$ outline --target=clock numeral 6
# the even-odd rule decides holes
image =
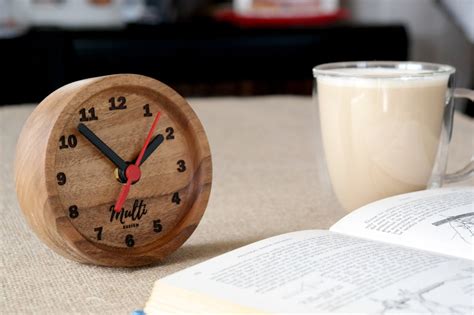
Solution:
[[[89,121],[98,120],[98,118],[95,113],[95,108],[93,107],[87,110],[84,108],[83,108],[79,111],[80,117],[80,121],[82,122]]]
[[[162,231],[163,228],[161,224],[161,220],[153,220],[153,228],[154,232],[158,233]]]
[[[66,139],[66,136],[62,135],[59,140],[60,144],[59,149],[73,148],[77,146],[77,139],[75,135],[69,135]]]
[[[133,235],[129,234],[127,234],[125,239],[125,243],[127,247],[133,247],[135,243],[134,238],[133,240]]]
[[[124,96],[120,96],[116,98],[115,97],[111,97],[109,100],[110,105],[109,110],[122,110],[127,108],[126,103],[126,99]],[[117,102],[119,103],[117,106]]]
[[[69,207],[69,217],[73,219],[78,217],[79,216],[78,207],[75,205],[73,205]]]
[[[102,240],[102,235],[103,227],[101,226],[102,227],[98,227],[94,228],[94,231],[97,232],[97,240]]]
[[[166,134],[167,132],[166,140],[170,140],[175,139],[174,133],[174,129],[172,127],[168,127],[167,129],[166,127]]]
[[[149,104],[145,104],[143,107],[144,111],[144,117],[150,117],[154,115],[150,112]]]
[[[178,159],[177,164],[179,167],[176,169],[180,172],[184,172],[186,169],[185,161],[183,160],[179,160]]]
[[[175,192],[172,197],[172,202],[177,204],[178,205],[180,204],[181,200],[179,196],[179,193],[177,192]]]
[[[63,172],[59,172],[58,174],[57,172],[57,179],[58,185],[64,185],[66,182],[66,176]]]

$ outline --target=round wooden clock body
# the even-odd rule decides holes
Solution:
[[[209,198],[212,176],[210,149],[203,127],[194,112],[184,99],[169,87],[156,80],[139,75],[123,74],[82,80],[65,86],[52,93],[36,108],[27,121],[18,140],[15,169],[16,185],[19,202],[27,221],[42,240],[58,253],[81,262],[112,266],[137,266],[149,264],[160,260],[178,248],[193,232],[202,216]],[[141,174],[140,179],[132,184],[125,202],[119,212],[114,209],[117,198],[127,179],[126,173],[105,156],[84,134],[83,129],[88,129],[128,164],[133,164],[140,152],[152,124],[159,111],[161,115],[153,135],[159,144],[140,166]]]

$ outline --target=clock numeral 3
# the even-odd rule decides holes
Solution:
[[[154,115],[150,112],[149,104],[145,104],[143,107],[144,111],[144,117],[150,117]]]
[[[135,242],[133,238],[133,235],[129,234],[128,234],[125,239],[125,243],[127,247],[133,247],[135,244]]]
[[[80,121],[83,122],[87,121],[98,120],[98,118],[95,113],[95,108],[93,107],[86,111],[85,107],[84,109],[83,107],[79,112],[80,116]],[[87,114],[88,112],[89,114],[89,115]]]
[[[63,172],[59,172],[58,174],[57,172],[57,179],[58,185],[64,185],[66,182],[66,176]]]
[[[166,140],[170,140],[175,139],[174,133],[174,129],[171,127],[167,127],[169,128],[166,128],[167,135],[166,136]]]
[[[185,161],[183,160],[179,160],[178,159],[177,164],[179,167],[176,169],[180,172],[184,172],[186,169]]]
[[[66,140],[66,136],[62,135],[59,140],[60,144],[59,149],[73,148],[77,146],[77,139],[75,135],[69,135]]]
[[[153,220],[153,228],[154,232],[158,233],[162,231],[163,228],[161,224],[161,220]]]
[[[78,207],[75,205],[73,205],[69,207],[69,217],[73,219],[78,217],[79,216]]]
[[[178,205],[180,204],[181,200],[179,196],[179,193],[177,192],[175,192],[172,197],[172,202],[177,204]]]
[[[126,99],[124,96],[120,96],[116,98],[115,97],[111,97],[109,100],[110,105],[109,110],[122,110],[127,108],[126,103]],[[118,102],[119,103],[117,106],[117,103]],[[116,102],[116,99],[118,101]]]
[[[102,235],[103,227],[101,226],[102,227],[98,227],[94,228],[94,231],[97,232],[97,240],[102,240]]]

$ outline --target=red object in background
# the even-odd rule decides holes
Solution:
[[[340,9],[333,13],[329,14],[323,14],[302,16],[274,17],[265,17],[259,16],[241,15],[230,9],[224,9],[214,12],[214,18],[219,21],[228,22],[235,25],[243,27],[270,27],[293,26],[315,26],[328,24],[348,18],[349,14],[346,9]]]

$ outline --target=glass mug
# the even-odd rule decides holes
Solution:
[[[473,174],[474,164],[473,157],[465,168],[453,174],[446,174],[448,150],[453,124],[454,98],[461,97],[474,100],[474,91],[454,87],[455,68],[451,66],[418,62],[341,62],[319,65],[312,70],[315,80],[313,97],[316,109],[318,133],[318,152],[324,152],[324,159],[320,159],[318,172],[323,185],[330,186],[344,209],[350,211],[376,200],[398,194],[429,188],[440,187],[444,183],[462,180]]]

